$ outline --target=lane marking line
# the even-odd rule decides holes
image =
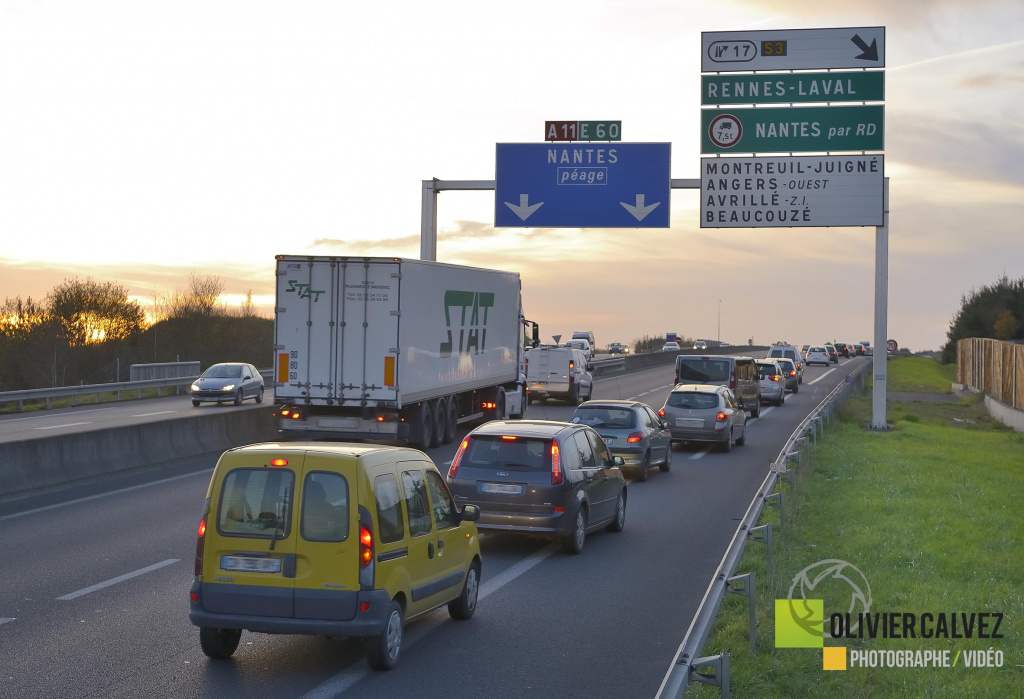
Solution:
[[[2,625],[6,623],[11,622],[15,620],[15,618],[0,618],[0,625]]]
[[[161,411],[139,414],[134,415],[131,417],[142,417],[158,415],[175,413],[179,411],[173,410],[164,410],[166,411]]]
[[[820,376],[813,380],[808,382],[809,385],[813,385],[835,371],[835,368],[831,368]]]
[[[159,569],[180,561],[182,559],[169,559],[146,567],[111,579],[65,595],[56,599],[64,601],[72,600],[85,595],[113,585],[145,574]]]
[[[45,506],[21,512],[0,516],[0,522],[68,506],[82,503],[106,497],[125,493],[149,487],[200,475],[210,476],[212,469],[172,477],[151,482],[128,487],[109,492],[92,495],[65,502]]]
[[[84,425],[92,423],[86,421],[84,422],[79,422],[69,423],[58,425],[37,427],[32,429],[41,430],[46,430],[57,429],[67,427]]]
[[[708,446],[702,451],[695,454],[690,457],[689,456],[690,460],[696,460],[701,458],[711,451],[712,447]]]
[[[493,579],[481,583],[478,593],[478,602],[503,587],[535,566],[559,549],[559,544],[553,543],[537,551],[504,571]],[[360,662],[358,668],[344,671],[302,695],[303,699],[329,699],[345,691],[375,671]],[[444,621],[444,616],[438,613],[443,607],[417,623],[411,632],[403,639],[402,652],[440,626]]]
[[[52,414],[47,414],[43,413],[24,417],[11,418],[7,418],[0,420],[0,424],[17,421],[56,417]],[[112,408],[102,408],[92,409],[74,410],[75,415],[90,412],[96,412],[114,409]]]

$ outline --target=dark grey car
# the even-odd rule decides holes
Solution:
[[[264,396],[264,381],[258,370],[250,364],[242,363],[220,363],[211,366],[191,385],[190,390],[193,406],[198,406],[203,402],[232,402],[237,406],[250,397],[258,403],[262,403]]]
[[[621,456],[624,461],[622,468],[632,471],[637,481],[646,481],[652,464],[657,464],[663,472],[670,471],[672,463],[671,435],[668,424],[649,406],[642,402],[623,400],[597,400],[586,402],[577,407],[570,421],[593,427],[603,439],[614,456]]]
[[[459,505],[474,504],[481,510],[477,526],[482,531],[511,532],[543,538],[560,539],[566,552],[581,553],[588,533],[604,527],[613,532],[620,532],[624,527],[627,492],[626,483],[619,466],[622,458],[613,456],[598,433],[585,425],[562,422],[517,420],[489,422],[473,430],[463,441],[452,462],[447,479],[452,494]]]
[[[659,414],[669,421],[673,440],[684,442],[710,442],[719,444],[725,452],[731,451],[733,443],[741,446],[745,444],[745,432],[746,414],[728,387],[702,384],[682,384],[676,386],[669,394]]]

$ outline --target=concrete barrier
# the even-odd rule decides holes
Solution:
[[[276,423],[272,417],[273,405],[249,410],[225,410],[217,413],[45,438],[0,443],[0,496],[9,495],[148,467],[246,444],[277,439]]]
[[[769,348],[762,346],[728,346],[699,350],[687,349],[676,352],[658,352],[625,356],[622,370],[615,372],[602,372],[599,376],[607,375],[607,373],[627,373],[646,369],[658,366],[674,366],[676,356],[685,355],[711,356],[718,355],[751,356],[757,358],[763,358],[767,353]]]

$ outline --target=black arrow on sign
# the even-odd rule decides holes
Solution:
[[[878,61],[877,39],[873,39],[870,46],[858,35],[856,33],[851,40],[857,47],[861,49],[862,53],[854,58],[861,59],[872,61]]]

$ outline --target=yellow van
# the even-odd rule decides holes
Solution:
[[[238,646],[242,630],[266,633],[305,634],[366,638],[368,662],[374,669],[392,669],[399,659],[405,622],[446,604],[453,619],[471,618],[477,603],[481,567],[476,506],[467,505],[459,512],[440,473],[427,455],[415,449],[364,444],[296,443],[257,444],[227,450],[218,461],[209,486],[198,533],[189,617],[200,630],[200,644],[207,657],[228,659]]]

